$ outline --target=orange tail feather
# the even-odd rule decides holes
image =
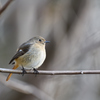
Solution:
[[[20,66],[18,64],[14,64],[16,65],[11,69],[16,69]],[[6,81],[8,81],[12,75],[12,73],[10,73],[7,78]]]

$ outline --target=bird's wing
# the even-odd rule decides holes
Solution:
[[[10,61],[9,64],[13,62],[14,60],[23,55],[30,50],[28,49],[30,48],[32,44],[27,43],[23,43],[19,48],[14,56]]]

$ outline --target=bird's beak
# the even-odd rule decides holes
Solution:
[[[45,43],[49,43],[51,41],[45,41]]]

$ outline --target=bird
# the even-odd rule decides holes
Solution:
[[[37,37],[34,37],[29,40],[21,45],[17,50],[17,51],[10,61],[9,64],[12,64],[10,63],[14,64],[14,67],[11,69],[16,69],[20,66],[22,66],[23,74],[26,72],[25,69],[32,69],[37,73],[38,73],[37,69],[42,65],[46,58],[46,52],[45,47],[46,43],[48,43],[51,41],[46,41],[43,37],[39,36],[35,36]],[[6,81],[8,81],[12,75],[12,73],[9,73],[8,77],[7,77]]]

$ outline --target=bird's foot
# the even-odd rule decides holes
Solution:
[[[23,77],[25,73],[27,73],[24,67],[22,65],[22,75]]]
[[[38,70],[37,70],[34,68],[33,68],[35,75],[36,78],[37,74],[39,74]]]

